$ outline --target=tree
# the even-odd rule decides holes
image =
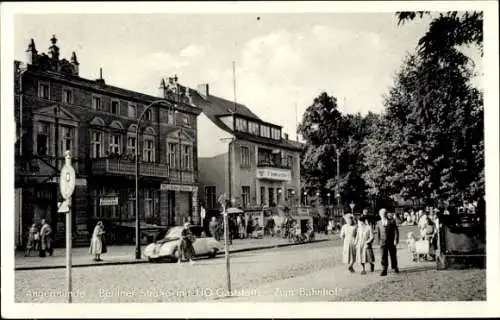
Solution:
[[[484,190],[483,121],[482,95],[470,83],[471,71],[467,65],[458,63],[453,57],[447,57],[441,61],[424,59],[417,54],[407,57],[397,76],[393,87],[385,99],[385,111],[377,129],[373,131],[365,144],[365,164],[367,168],[364,177],[372,194],[387,194],[405,199],[418,198],[430,204],[443,201],[459,203],[464,198],[476,196]]]
[[[299,132],[307,142],[302,164],[303,177],[308,187],[316,191],[320,191],[324,204],[328,198],[326,194],[330,193],[330,200],[334,200],[333,196],[339,192],[344,203],[354,201],[359,208],[367,203],[366,188],[362,175],[364,168],[361,150],[363,141],[371,129],[371,123],[377,116],[371,113],[365,118],[358,114],[352,115],[348,114],[343,115],[338,111],[336,98],[323,93],[314,99],[313,104],[306,109],[302,122],[299,126]],[[337,177],[337,152],[339,152],[339,173]]]

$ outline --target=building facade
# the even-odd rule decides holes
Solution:
[[[64,164],[63,153],[69,149],[72,154],[72,162],[76,172],[76,186],[72,201],[74,245],[87,244],[96,221],[102,220],[107,228],[109,241],[113,243],[133,242],[135,221],[135,153],[139,155],[139,214],[142,228],[147,229],[153,225],[165,226],[180,225],[184,219],[199,221],[197,171],[197,117],[202,111],[193,104],[188,91],[179,89],[176,76],[166,81],[162,80],[158,96],[152,96],[108,85],[102,77],[95,80],[84,79],[79,76],[79,63],[74,51],[70,60],[60,59],[57,39],[53,36],[48,54],[38,54],[33,39],[28,47],[26,63],[15,61],[16,170],[15,174],[16,192],[16,244],[23,245],[25,234],[31,224],[46,218],[55,232],[56,243],[64,238],[64,215],[57,214],[57,202],[61,200],[58,185],[59,169]],[[137,119],[142,113],[143,117],[140,123],[138,140],[136,137]]]
[[[267,209],[282,206],[291,206],[298,205],[300,201],[300,154],[303,147],[301,143],[289,140],[287,135],[282,132],[282,127],[263,121],[242,104],[237,104],[210,94],[208,84],[199,86],[193,97],[195,104],[202,108],[203,112],[198,119],[198,145],[200,145],[199,162],[200,201],[208,213],[218,213],[220,206],[217,200],[220,195],[225,193],[235,201],[234,205],[243,209],[248,212],[261,212]]]

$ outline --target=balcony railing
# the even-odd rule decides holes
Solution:
[[[191,171],[187,171],[175,169],[170,169],[170,181],[173,183],[191,184],[194,183],[194,173]]]
[[[257,162],[257,167],[267,167],[276,168],[287,169],[291,169],[292,167],[292,166],[285,163],[281,163],[273,161],[262,160]]]
[[[92,159],[92,172],[95,174],[105,174],[128,175],[135,175],[135,162],[127,159],[115,159],[102,158],[98,159]],[[155,177],[168,178],[169,174],[168,165],[163,164],[144,162],[141,161],[139,165],[139,175],[142,176]]]

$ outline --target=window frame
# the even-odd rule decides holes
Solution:
[[[92,95],[92,110],[100,112],[104,111],[103,110],[103,105],[102,96],[96,95]],[[98,101],[100,103],[95,103]],[[99,109],[98,107],[99,105]]]
[[[142,161],[144,162],[153,163],[156,161],[155,156],[155,137],[150,135],[144,135],[143,138],[143,150]],[[151,148],[148,147],[148,142],[151,142]],[[151,152],[151,157],[148,157],[149,153],[147,152]]]
[[[167,140],[167,160],[169,168],[176,169],[178,165],[178,153],[179,143],[173,142],[168,142]],[[173,147],[173,152],[172,150]]]
[[[50,100],[50,82],[46,81],[39,81],[38,84],[38,97],[42,99]],[[45,90],[41,89],[44,87],[47,89],[46,93],[46,97],[45,94]]]
[[[65,104],[73,104],[74,102],[74,98],[73,89],[71,88],[64,87],[62,90],[62,102]],[[68,97],[70,98],[68,102]],[[68,93],[69,93],[69,95],[65,94]]]
[[[131,119],[137,119],[137,104],[136,104],[129,102],[127,104],[127,117]],[[133,112],[134,116],[131,116],[131,110],[135,110]]]
[[[247,146],[240,146],[240,167],[247,168],[251,167],[251,163],[250,148]]]
[[[120,100],[116,99],[111,99],[111,101],[109,113],[116,115],[119,115],[120,113]],[[116,112],[113,112],[113,107],[116,102]]]
[[[205,203],[206,209],[213,209],[217,208],[217,199],[216,186],[209,185],[211,186],[206,186],[204,187],[205,197]],[[212,191],[212,187],[213,188],[213,192],[210,192],[208,191]]]
[[[109,139],[108,150],[110,154],[115,154],[121,155],[122,153],[122,135],[118,133],[110,133],[109,135]],[[115,153],[114,148],[117,148],[118,151],[116,152]],[[118,138],[116,142],[114,141],[115,139],[113,138]]]
[[[193,169],[193,150],[192,145],[188,144],[182,144],[182,151],[181,149],[182,155],[182,169],[190,170]],[[188,152],[185,151],[187,150]],[[187,162],[186,161],[187,158]]]
[[[90,158],[94,159],[98,159],[103,157],[104,155],[104,132],[102,131],[96,130],[92,130],[91,133],[91,147]],[[93,136],[99,134],[100,136],[100,141],[96,141]],[[98,150],[94,147],[98,144],[99,146],[99,156],[97,156],[96,150]]]

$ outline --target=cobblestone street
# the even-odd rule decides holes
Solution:
[[[213,259],[198,259],[195,265],[184,264],[180,265],[167,263],[103,266],[74,268],[73,275],[74,302],[154,302],[177,301],[198,301],[219,298],[225,296],[226,280],[224,256]],[[231,255],[231,268],[232,290],[243,294],[256,295],[252,290],[261,284],[292,277],[332,267],[339,263],[341,255],[338,240],[265,250],[239,253]],[[65,284],[64,269],[16,271],[16,302],[65,302],[64,292]]]

